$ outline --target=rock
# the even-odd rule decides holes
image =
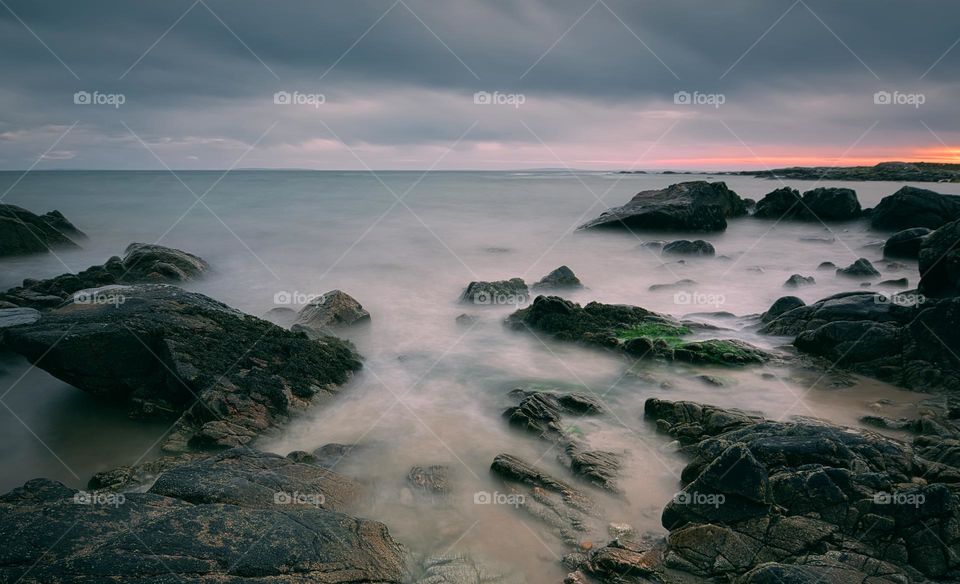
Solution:
[[[611,227],[633,229],[645,229],[669,231],[695,231],[708,232],[725,230],[728,218],[740,217],[747,213],[743,200],[722,182],[711,183],[704,181],[695,181],[671,185],[665,189],[644,191],[637,194],[626,205],[608,210],[599,217],[581,226],[581,228]]]
[[[818,265],[817,269],[818,271],[827,270],[834,270],[838,267],[832,262],[823,262]]]
[[[68,221],[60,212],[55,210],[39,216],[18,206],[0,203],[0,257],[33,253],[46,252],[55,247],[79,247],[76,242],[87,237]]]
[[[876,229],[903,230],[918,227],[937,229],[947,223],[960,219],[960,195],[943,195],[927,189],[905,186],[892,195],[886,197],[875,207],[871,216],[871,226]]]
[[[150,283],[181,283],[195,280],[209,271],[209,265],[201,258],[180,250],[150,244],[134,243],[129,245],[123,258],[113,257],[102,265],[94,266],[76,274],[65,274],[45,280],[25,280],[22,286],[10,289],[0,295],[4,300],[42,310],[59,306],[74,294],[84,290],[98,289],[125,284]]]
[[[759,201],[754,215],[761,218],[833,221],[844,221],[858,218],[861,214],[861,207],[854,190],[845,188],[818,188],[805,192],[802,198],[797,190],[785,187],[771,192]]]
[[[461,295],[460,302],[469,304],[482,305],[518,305],[526,303],[530,296],[529,291],[524,281],[520,278],[514,278],[509,280],[488,282],[484,281],[475,281],[470,283]]]
[[[445,497],[449,495],[451,491],[451,484],[450,469],[444,465],[432,465],[430,466],[416,466],[412,467],[407,476],[407,482],[419,492],[431,497]]]
[[[789,311],[806,305],[803,300],[795,296],[784,296],[775,301],[771,306],[761,317],[761,321],[765,323],[770,321]]]
[[[531,287],[532,290],[549,290],[572,289],[581,288],[582,284],[571,269],[564,265],[554,270],[535,283]]]
[[[865,258],[859,258],[852,264],[844,268],[839,268],[835,271],[838,276],[845,276],[855,278],[878,278],[882,274]]]
[[[883,254],[885,258],[902,258],[917,259],[920,252],[921,245],[927,236],[931,233],[930,229],[921,227],[917,228],[907,229],[896,233],[885,242],[883,249]]]
[[[702,404],[651,399],[645,404],[646,418],[656,422],[657,428],[687,445],[684,451],[691,459],[680,475],[685,486],[664,509],[662,523],[669,531],[663,565],[697,577],[736,582],[781,582],[773,578],[786,573],[785,582],[812,582],[822,577],[841,582],[909,582],[948,578],[960,567],[960,558],[952,552],[960,543],[960,503],[947,485],[924,480],[932,463],[917,458],[913,450],[903,443],[866,431],[839,427],[820,421],[778,422]],[[837,573],[820,569],[827,565],[837,568]]]
[[[318,338],[334,334],[338,330],[348,327],[368,323],[370,319],[370,313],[363,309],[362,305],[349,295],[339,290],[332,290],[311,301],[301,309],[295,322],[291,327],[291,331],[304,333],[311,338]]]
[[[346,445],[348,444],[329,443],[316,449],[311,453],[314,458],[313,463],[324,468],[331,469],[336,467],[349,457],[351,457],[368,449],[368,445],[358,444]]]
[[[315,341],[240,312],[200,294],[165,285],[141,285],[122,288],[123,304],[69,302],[48,313],[37,323],[4,329],[3,344],[54,376],[98,397],[127,403],[133,416],[178,418],[163,447],[168,450],[221,449],[246,444],[316,398],[333,395],[361,364],[352,345],[331,336]]]
[[[30,308],[5,308],[0,310],[0,329],[26,324],[32,324],[40,320],[40,314],[37,310]]]
[[[960,295],[960,220],[945,224],[927,237],[922,244],[919,255],[920,282],[918,289],[924,295],[932,297],[947,297]]]
[[[697,240],[693,241],[687,240],[678,240],[666,244],[662,249],[663,254],[689,255],[702,256],[715,256],[715,250],[711,244],[703,240]]]
[[[470,326],[477,322],[479,318],[477,315],[468,314],[464,313],[457,316],[455,320],[456,324],[460,326]]]
[[[799,274],[794,274],[784,282],[784,287],[793,288],[809,285],[812,285],[816,284],[815,278],[801,275]]]
[[[669,290],[687,287],[698,284],[695,280],[687,279],[682,279],[670,284],[656,284],[649,286],[648,290],[650,291]]]
[[[234,497],[238,489],[260,489],[261,485],[225,484],[225,494],[207,493],[212,501],[195,503],[153,493],[99,493],[79,492],[47,479],[36,479],[0,497],[0,535],[6,543],[0,581],[29,583],[64,582],[87,584],[110,581],[144,584],[151,582],[234,582],[291,584],[309,581],[355,583],[379,582],[400,584],[406,578],[403,551],[382,524],[309,505],[274,503],[272,492],[269,499]],[[291,478],[288,484],[298,496],[310,494],[311,483]],[[202,480],[217,480],[206,475]]]
[[[286,307],[275,307],[266,312],[262,318],[267,321],[282,327],[285,328],[290,328],[296,321],[298,315],[294,309]]]
[[[876,285],[879,287],[900,288],[907,288],[909,285],[909,280],[906,278],[901,278],[897,279],[891,279],[882,281]]]
[[[420,562],[419,569],[420,574],[412,580],[413,584],[491,584],[508,582],[504,575],[485,566],[474,559],[464,555],[454,554],[448,551],[442,554],[433,555],[425,558]]]

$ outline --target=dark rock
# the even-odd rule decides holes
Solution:
[[[832,262],[826,261],[828,262],[823,262],[818,265],[817,269],[818,271],[825,270],[834,270],[838,267]]]
[[[920,282],[918,288],[921,293],[931,297],[947,297],[960,295],[960,219],[943,226],[928,236],[923,243],[919,255]]]
[[[291,327],[291,331],[304,333],[309,337],[314,339],[334,334],[338,330],[348,327],[370,322],[370,315],[359,302],[349,295],[339,290],[332,290],[309,302],[299,313],[295,322]]]
[[[18,206],[0,203],[0,256],[8,256],[44,252],[56,247],[79,247],[75,241],[84,239],[85,235],[69,222],[60,212],[55,210],[39,216]]]
[[[99,289],[125,284],[150,283],[181,283],[197,279],[210,270],[209,265],[201,258],[180,250],[150,244],[134,243],[129,245],[123,258],[113,257],[102,265],[94,266],[76,274],[65,274],[45,280],[25,280],[22,286],[10,289],[0,295],[3,299],[21,306],[26,306],[42,310],[59,306],[69,298],[81,291]],[[98,298],[89,295],[88,300],[96,303]]]
[[[844,188],[818,188],[808,191],[801,196],[797,190],[785,187],[770,193],[757,203],[755,216],[760,218],[832,221],[844,221],[858,218],[861,214],[861,207],[854,190]]]
[[[845,268],[838,268],[835,273],[840,276],[844,276],[856,278],[873,278],[880,277],[880,272],[865,258],[859,258],[853,263]]]
[[[637,194],[626,205],[608,210],[599,217],[581,226],[581,228],[610,227],[672,231],[722,231],[726,229],[728,218],[740,217],[746,214],[746,207],[742,199],[722,182],[710,183],[702,180],[671,185],[665,189],[645,191]]]
[[[689,255],[702,256],[715,256],[715,250],[712,244],[703,240],[678,240],[666,244],[662,249],[663,254]]]
[[[46,314],[38,323],[4,329],[4,344],[51,374],[95,396],[128,403],[132,414],[151,417],[166,416],[179,419],[163,446],[169,450],[224,448],[245,444],[319,397],[333,395],[360,364],[352,345],[330,336],[316,341],[239,312],[205,296],[164,285],[141,285],[122,288],[124,302],[116,304],[70,302]]]
[[[783,187],[770,192],[757,202],[754,216],[761,218],[765,218],[778,219],[798,214],[803,208],[799,191],[787,187]]]
[[[582,284],[571,269],[564,265],[554,270],[535,283],[531,287],[532,290],[547,290],[570,289],[582,288]]]
[[[896,279],[884,280],[877,284],[878,287],[905,288],[909,287],[909,280],[906,278]]]
[[[960,195],[943,195],[927,189],[905,186],[892,195],[886,197],[875,207],[871,217],[871,226],[876,229],[902,230],[918,227],[936,229],[952,221],[960,219]]]
[[[357,444],[346,445],[348,444],[329,443],[316,449],[311,453],[314,458],[313,464],[329,469],[333,469],[346,459],[369,448],[365,445]]]
[[[816,282],[814,277],[805,276],[798,274],[794,274],[784,282],[784,287],[793,288],[809,285],[814,285]]]
[[[795,296],[786,296],[778,299],[771,306],[761,317],[761,321],[765,323],[770,321],[789,311],[806,305],[803,300]]]
[[[902,258],[917,259],[919,255],[921,246],[926,237],[931,233],[930,229],[921,227],[904,230],[896,233],[885,242],[883,249],[883,254],[885,258]]]
[[[460,302],[469,304],[482,305],[519,305],[527,302],[530,294],[525,282],[520,278],[514,278],[510,280],[489,282],[481,281],[475,281],[470,283],[461,295]]]
[[[460,326],[470,326],[477,322],[479,317],[476,315],[468,314],[464,313],[457,316],[455,320],[456,324]]]
[[[686,279],[682,279],[670,284],[656,284],[649,286],[648,291],[668,290],[682,288],[693,285],[697,284],[696,280]]]

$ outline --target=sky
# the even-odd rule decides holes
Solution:
[[[850,166],[890,160],[959,162],[960,4],[954,0],[308,0],[170,0],[163,2],[107,0],[0,0],[0,169],[191,169],[280,168],[374,170],[570,168],[598,170],[738,170],[803,165]]]

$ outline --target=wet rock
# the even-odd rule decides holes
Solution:
[[[919,255],[920,281],[918,289],[922,294],[932,297],[955,297],[960,295],[960,220],[946,224],[927,237],[922,244]]]
[[[883,248],[883,254],[885,258],[902,258],[917,259],[919,255],[921,246],[927,236],[931,233],[930,229],[921,227],[904,230],[896,233],[885,241]]]
[[[599,217],[581,226],[581,228],[592,228],[603,227],[673,231],[696,231],[709,232],[726,230],[727,219],[743,216],[748,212],[742,199],[722,182],[711,183],[704,181],[695,181],[671,185],[665,189],[645,191],[637,194],[626,205],[608,210]]]
[[[627,541],[615,540],[607,545],[591,551],[588,556],[580,561],[578,572],[568,575],[566,582],[582,582],[597,581],[607,583],[634,583],[657,582],[662,580],[661,573],[663,565],[664,544],[658,541]]]
[[[849,266],[843,268],[839,268],[835,271],[838,276],[844,276],[854,278],[878,278],[882,274],[865,258],[859,258]]]
[[[952,221],[960,219],[960,195],[943,195],[927,189],[905,186],[892,195],[884,198],[874,209],[870,219],[872,228],[879,229],[901,230],[919,227],[936,229]]]
[[[571,269],[564,265],[554,270],[535,283],[531,287],[532,290],[552,290],[573,289],[582,288],[582,284]]]
[[[784,282],[784,287],[793,288],[816,284],[815,278],[798,274],[793,274]]]
[[[0,294],[0,298],[18,305],[42,310],[57,307],[79,292],[86,290],[105,289],[109,286],[142,283],[181,283],[197,279],[209,271],[209,265],[201,258],[180,250],[157,245],[134,243],[129,245],[123,258],[113,257],[102,265],[91,267],[76,274],[65,274],[45,280],[25,280],[22,285]]]
[[[501,583],[505,582],[504,574],[490,569],[472,558],[464,555],[448,553],[434,555],[423,559],[419,566],[419,573],[415,575],[412,581],[416,584],[482,584]]]
[[[96,396],[128,404],[132,415],[148,417],[168,417],[179,420],[163,444],[166,450],[222,449],[249,443],[259,435],[286,420],[293,411],[304,408],[316,398],[333,395],[361,364],[351,344],[330,336],[314,341],[233,309],[200,294],[165,285],[137,285],[123,288],[123,304],[69,303],[48,313],[38,323],[4,329],[3,344],[58,378]]]
[[[451,488],[451,479],[449,466],[441,465],[432,465],[430,466],[415,466],[411,468],[407,476],[407,482],[419,492],[432,497],[445,497],[450,494]]]
[[[761,321],[766,323],[789,311],[806,305],[803,300],[795,296],[784,296],[775,301],[771,306],[761,317]]]
[[[716,252],[712,244],[703,240],[676,240],[665,245],[662,249],[663,254],[685,255],[704,256],[715,256]]]
[[[527,302],[530,296],[529,291],[524,281],[520,278],[514,278],[509,280],[488,282],[484,281],[475,281],[470,283],[461,295],[460,302],[477,305],[519,305]]]
[[[358,444],[345,444],[331,443],[322,446],[316,449],[311,453],[314,458],[313,463],[324,468],[331,469],[338,466],[345,460],[368,449],[368,445]]]
[[[42,215],[37,215],[18,206],[0,203],[0,256],[9,256],[45,252],[58,247],[79,247],[76,242],[85,238],[84,234],[69,222],[60,212],[55,210]]]
[[[682,279],[670,284],[656,284],[649,286],[648,290],[651,291],[667,290],[680,289],[698,284],[695,280],[687,279]]]
[[[787,187],[783,187],[770,192],[757,202],[754,216],[760,218],[779,219],[798,214],[803,208],[799,191]]]
[[[5,308],[0,310],[0,329],[27,324],[32,324],[36,322],[40,319],[40,314],[37,310],[30,308]]]
[[[830,270],[834,270],[838,267],[832,262],[823,262],[818,265],[817,270],[819,271]]]
[[[349,295],[339,290],[332,290],[311,301],[301,309],[295,322],[291,327],[291,331],[304,333],[310,338],[315,339],[332,334],[341,329],[370,322],[370,315],[359,302]]]
[[[784,187],[771,192],[758,202],[755,215],[760,218],[834,221],[844,221],[858,218],[861,213],[861,207],[854,190],[845,188],[818,188],[805,192],[802,197],[797,190]]]
[[[906,278],[901,278],[897,279],[884,280],[877,284],[878,287],[899,288],[907,288],[909,285],[909,280]]]

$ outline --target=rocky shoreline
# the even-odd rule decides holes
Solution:
[[[509,393],[499,421],[519,438],[548,446],[554,464],[502,450],[489,463],[489,477],[514,504],[510,512],[536,526],[535,536],[560,550],[567,583],[898,583],[960,581],[960,421],[960,204],[953,197],[907,186],[865,211],[851,188],[777,189],[756,202],[743,199],[724,184],[695,181],[640,194],[580,227],[701,233],[723,231],[730,221],[869,222],[872,228],[889,232],[883,255],[918,261],[917,289],[888,295],[857,287],[882,275],[865,257],[832,271],[855,289],[808,304],[786,295],[762,315],[747,316],[749,331],[790,342],[789,347],[763,348],[733,337],[736,331],[627,304],[577,303],[560,294],[590,292],[567,265],[529,286],[522,278],[469,283],[458,302],[476,307],[511,298],[518,307],[504,320],[504,331],[612,355],[630,367],[749,371],[799,363],[864,375],[933,395],[910,420],[865,414],[862,425],[897,430],[905,439],[810,418],[773,419],[754,412],[656,396],[645,400],[643,418],[627,422],[651,427],[686,460],[677,494],[663,505],[661,522],[668,535],[636,532],[606,510],[605,497],[629,501],[627,452],[593,445],[577,431],[577,421],[624,424],[601,396],[557,387],[522,386]],[[303,411],[330,406],[363,362],[354,344],[335,336],[346,328],[367,326],[375,317],[347,293],[332,289],[299,310],[252,317],[202,294],[179,288],[215,270],[205,260],[177,249],[134,243],[120,256],[79,273],[24,282],[0,295],[0,346],[80,390],[127,407],[131,417],[169,419],[161,456],[95,474],[84,491],[36,478],[0,497],[0,541],[6,542],[0,582],[363,582],[443,584],[498,581],[499,577],[474,558],[439,555],[416,557],[371,513],[369,482],[336,469],[341,459],[363,455],[366,444],[330,444],[282,456],[259,451],[259,439],[276,434]],[[448,467],[427,463],[413,466],[404,479],[416,498],[430,505],[450,499],[458,489]],[[22,234],[46,235],[50,246],[70,222],[54,211],[5,226],[18,237],[0,237],[12,254],[26,248]],[[716,260],[716,249],[706,240],[679,240],[659,244],[660,254]],[[796,273],[787,287],[813,284],[813,278]],[[457,323],[470,326],[476,317],[464,314]]]

